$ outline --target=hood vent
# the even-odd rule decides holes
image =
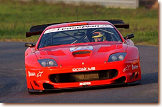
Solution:
[[[72,55],[75,57],[81,57],[90,56],[91,52],[90,50],[78,50],[80,51],[76,51],[72,52]]]

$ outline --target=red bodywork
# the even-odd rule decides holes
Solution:
[[[43,31],[35,47],[30,47],[26,49],[25,56],[25,64],[27,84],[27,88],[30,90],[40,91],[52,89],[59,89],[79,87],[88,86],[95,86],[112,84],[125,83],[129,83],[134,82],[141,79],[141,74],[139,54],[138,48],[134,46],[133,42],[130,40],[125,40],[120,33],[111,23],[104,21],[88,21],[90,22],[67,23],[49,26],[44,31],[48,29],[63,27],[82,25],[95,25],[99,24],[100,25],[105,24],[103,25],[109,24],[113,26],[117,30],[121,37],[123,42],[107,42],[109,41],[100,42],[80,43],[64,45],[54,46],[50,46],[42,48],[37,48],[40,40],[44,32]],[[57,67],[43,67],[39,64],[38,59],[44,59],[50,58],[54,58],[58,65]],[[123,52],[127,53],[123,61],[107,62],[110,55],[118,52]],[[78,51],[72,52],[70,50],[71,47],[80,47],[83,46],[90,46],[94,48],[91,50],[83,50],[88,52],[84,54],[74,54]],[[68,78],[69,75],[71,75],[79,80],[77,81],[73,81]],[[83,76],[88,79],[84,81],[79,81]],[[105,73],[110,72],[109,76],[101,76],[107,74]],[[64,80],[60,81],[55,80],[56,78],[58,79],[62,78]],[[97,79],[97,75],[100,75],[100,79]],[[106,72],[102,74],[98,72]]]

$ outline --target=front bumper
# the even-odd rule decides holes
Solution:
[[[123,61],[113,62],[107,62],[103,64],[99,65],[90,65],[86,67],[95,67],[95,70],[83,71],[86,72],[93,72],[98,71],[102,72],[102,70],[114,70],[114,69],[118,72],[116,76],[112,78],[107,79],[95,80],[84,81],[70,82],[55,82],[50,80],[50,75],[58,74],[73,73],[75,72],[71,70],[74,68],[74,67],[68,67],[50,68],[43,68],[43,67],[39,69],[37,68],[33,68],[27,67],[26,70],[27,86],[29,90],[47,90],[72,88],[80,87],[79,88],[83,87],[87,87],[105,85],[118,84],[125,83],[129,83],[134,82],[138,80],[141,80],[141,71],[140,67],[139,60],[134,60],[130,61],[126,61],[128,62]],[[75,68],[80,68],[83,66],[79,66],[77,67],[75,66]],[[79,72],[84,72],[82,71],[75,71],[76,73]]]

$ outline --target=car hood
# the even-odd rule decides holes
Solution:
[[[122,52],[126,52],[127,46],[127,45],[120,42],[104,42],[100,43],[90,43],[82,44],[68,45],[52,46],[40,49],[38,50],[40,51],[36,51],[36,55],[38,59],[53,59],[59,64],[64,65],[71,66],[71,62],[73,64],[83,63],[81,62],[86,62],[90,64],[96,63],[100,63],[103,62],[108,61],[109,56],[113,53]]]

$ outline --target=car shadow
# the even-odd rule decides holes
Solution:
[[[98,90],[102,89],[100,90],[105,89],[106,89],[110,88],[108,89],[113,88],[119,88],[128,86],[125,84],[119,84],[117,85],[106,85],[102,86],[88,87],[73,88],[68,89],[64,89],[52,90],[48,90],[44,91],[41,93],[29,93],[32,94],[39,95],[54,94],[62,93],[63,91],[63,93],[74,92],[85,91],[94,90]]]
[[[158,72],[154,72],[150,73],[142,74],[141,85],[151,84],[154,83],[158,83]]]

